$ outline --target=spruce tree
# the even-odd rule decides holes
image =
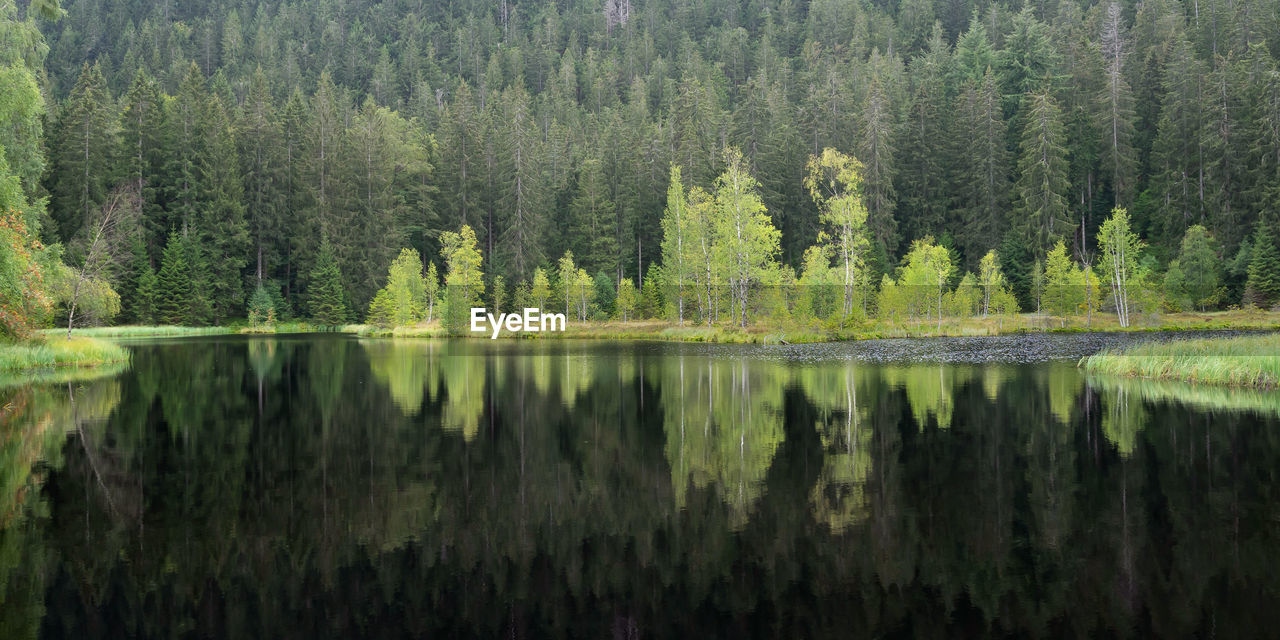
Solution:
[[[146,234],[148,251],[156,251],[158,239],[165,231],[163,209],[163,195],[159,189],[158,175],[163,165],[166,151],[164,144],[163,97],[155,82],[139,70],[127,94],[122,98],[121,129],[121,163],[127,171],[125,178],[138,192],[142,201],[142,223]]]
[[[887,254],[892,255],[897,248],[898,242],[897,222],[894,216],[897,195],[893,186],[893,180],[896,173],[894,132],[896,128],[894,118],[895,105],[891,105],[888,91],[884,88],[885,80],[874,74],[862,109],[861,120],[862,132],[858,154],[863,163],[862,188],[868,214],[866,224],[874,242]]]
[[[1065,194],[1069,187],[1064,133],[1060,110],[1047,91],[1028,96],[1023,103],[1026,107],[1018,164],[1020,174],[1015,189],[1018,198],[1012,225],[1020,226],[1022,239],[1037,253],[1048,249],[1051,244],[1070,231],[1073,225],[1069,219],[1069,209]]]
[[[1280,247],[1278,247],[1273,223],[1264,216],[1259,220],[1252,247],[1251,257],[1248,269],[1248,278],[1246,286],[1245,303],[1267,308],[1280,302]]]
[[[248,229],[244,213],[244,195],[231,125],[221,99],[214,94],[204,110],[202,152],[198,158],[199,193],[195,221],[205,259],[207,294],[210,320],[219,323],[240,312],[244,295],[242,287],[243,269],[247,262],[250,245]]]
[[[115,170],[114,155],[118,147],[117,116],[114,103],[100,67],[86,63],[65,107],[60,114],[50,140],[52,166],[49,175],[48,188],[51,195],[52,213],[62,240],[70,240],[81,227],[93,209],[102,205],[110,188]]]
[[[211,296],[209,257],[199,238],[194,235],[184,236],[183,244],[190,273],[191,290],[186,319],[188,324],[196,326],[202,326],[210,324],[214,319]]]
[[[1003,237],[1007,203],[1009,194],[1008,183],[1009,163],[1005,143],[1006,126],[1003,118],[1000,98],[993,73],[988,72],[977,81],[967,86],[958,99],[954,129],[955,163],[951,192],[955,195],[958,220],[952,220],[949,228],[954,234],[967,263],[972,266]]]
[[[308,307],[311,318],[315,323],[326,326],[334,326],[342,324],[347,320],[347,312],[341,274],[330,244],[327,239],[322,242],[314,267],[311,271],[307,293]]]
[[[162,324],[179,325],[188,324],[192,299],[192,271],[188,259],[188,252],[181,234],[171,233],[164,250],[160,269],[157,279],[157,294],[155,308],[156,320]]]
[[[271,323],[275,318],[274,302],[271,295],[263,284],[259,283],[249,300],[247,306],[248,318],[251,324],[256,325],[260,323]]]
[[[145,325],[156,323],[158,279],[156,273],[149,264],[144,264],[141,272],[138,276],[135,289],[132,298],[133,307],[130,311],[132,321],[138,324]]]

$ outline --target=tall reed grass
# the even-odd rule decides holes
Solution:
[[[13,371],[72,366],[90,366],[126,362],[129,358],[128,351],[116,344],[106,341],[85,337],[75,337],[68,339],[61,337],[44,336],[25,342],[12,344],[0,345],[0,371]]]
[[[1107,350],[1081,360],[1081,364],[1089,373],[1215,384],[1243,386],[1268,389],[1280,386],[1280,333],[1202,339],[1143,343],[1119,349]]]
[[[195,327],[164,325],[160,326],[147,326],[125,325],[119,326],[80,328],[73,329],[71,333],[73,337],[88,337],[95,338],[118,337],[122,338],[141,337],[170,337],[226,334],[232,333],[233,329],[226,327]],[[41,332],[47,337],[51,338],[57,336],[65,337],[66,329],[52,329]]]

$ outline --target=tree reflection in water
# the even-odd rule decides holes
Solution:
[[[1086,379],[1069,363],[966,366],[794,362],[749,346],[728,355],[693,346],[540,341],[373,341],[322,337],[189,340],[139,344],[129,370],[95,380],[6,387],[0,394],[0,628],[13,637],[209,635],[263,637],[476,635],[481,636],[728,636],[1185,635],[1265,636],[1278,623],[1280,512],[1280,405],[1274,395]]]

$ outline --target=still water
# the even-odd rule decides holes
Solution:
[[[0,637],[516,637],[651,638],[656,637],[1273,636],[1280,627],[1280,395],[1086,378],[1075,359],[1124,336],[1048,336],[769,347],[555,341],[400,341],[308,336],[203,338],[131,343],[132,365],[88,379],[0,387]]]

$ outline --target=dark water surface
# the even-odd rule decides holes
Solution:
[[[0,637],[182,637],[281,638],[345,637],[722,638],[1061,636],[1275,637],[1280,625],[1280,398],[1277,394],[1086,378],[1074,365],[1078,357],[1133,336],[1043,336],[771,347],[556,341],[389,341],[332,336],[199,338],[131,343],[132,366],[93,380],[0,388]]]

